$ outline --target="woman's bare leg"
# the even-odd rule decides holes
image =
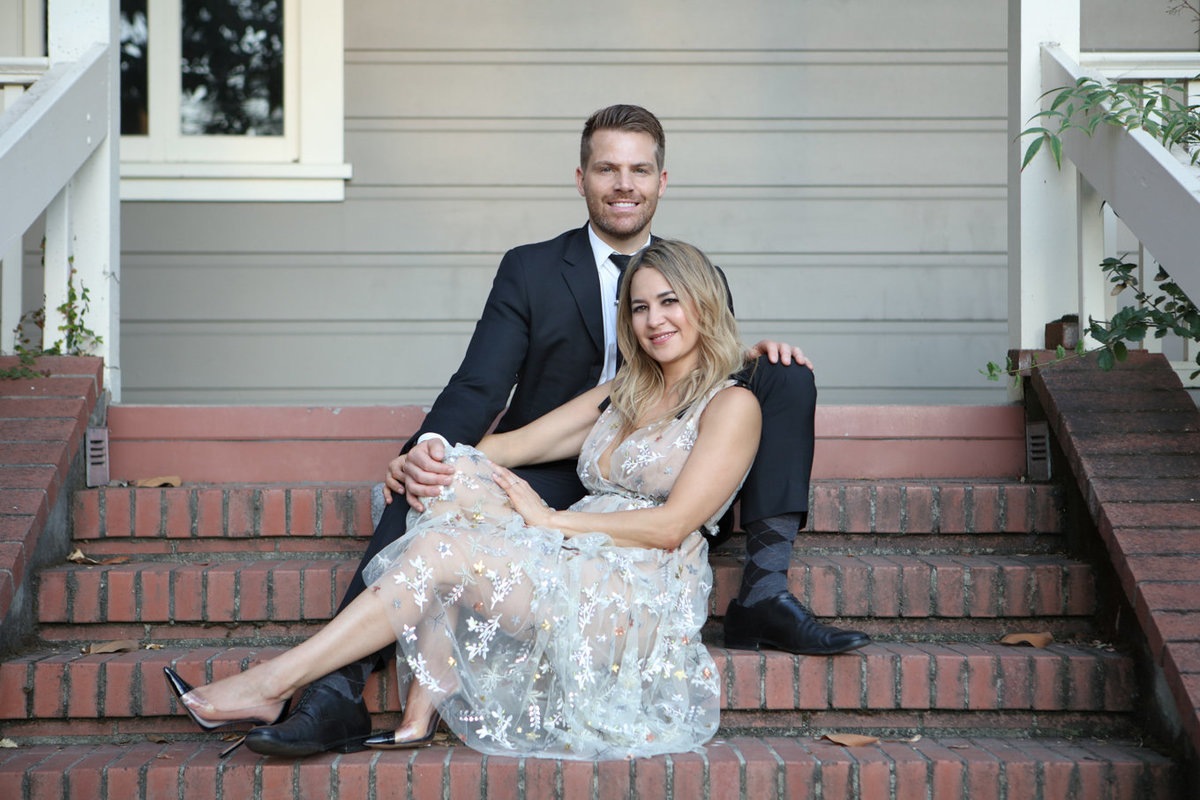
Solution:
[[[184,697],[184,701],[198,715],[211,722],[254,716],[272,721],[282,708],[283,702],[298,688],[345,665],[375,652],[395,639],[395,634],[383,604],[365,591],[312,637],[267,662],[259,664],[241,673],[198,688]]]

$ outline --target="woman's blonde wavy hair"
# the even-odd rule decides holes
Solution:
[[[697,248],[684,242],[662,239],[654,242],[631,261],[624,273],[618,292],[617,330],[619,346],[624,362],[615,379],[610,393],[611,403],[623,422],[622,427],[629,431],[654,421],[640,419],[639,410],[649,408],[660,398],[665,387],[661,366],[642,349],[634,332],[630,297],[632,278],[640,269],[655,269],[662,275],[682,302],[687,318],[697,328],[699,353],[698,368],[675,387],[679,402],[662,417],[675,416],[692,405],[744,366],[745,358],[724,280],[706,256]]]

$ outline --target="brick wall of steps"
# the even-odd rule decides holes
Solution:
[[[819,481],[814,487],[810,529],[799,540],[791,573],[792,590],[821,615],[870,632],[876,643],[852,653],[826,658],[725,650],[717,621],[737,586],[741,545],[737,538],[714,554],[713,620],[704,634],[724,679],[722,732],[702,753],[603,763],[486,758],[448,741],[420,751],[328,755],[297,761],[262,758],[244,750],[220,762],[223,743],[197,733],[169,695],[160,671],[167,664],[197,683],[235,672],[293,642],[332,614],[370,531],[369,488],[366,484],[186,486],[178,489],[98,489],[74,496],[75,544],[94,559],[128,559],[98,566],[64,565],[42,570],[37,595],[39,639],[0,664],[0,732],[22,746],[0,752],[0,782],[6,798],[45,798],[658,797],[987,798],[1106,798],[1140,800],[1181,796],[1179,767],[1145,742],[1137,723],[1138,687],[1132,659],[1097,642],[1096,616],[1104,609],[1093,568],[1064,555],[1068,526],[1061,492],[1052,487],[1015,482],[891,481]],[[398,720],[392,670],[375,677],[367,693],[378,730]],[[162,648],[80,656],[80,644],[125,638]],[[999,645],[1005,633],[1052,632],[1056,643],[1042,649]],[[881,740],[865,747],[843,747],[818,738],[832,732],[867,733]]]

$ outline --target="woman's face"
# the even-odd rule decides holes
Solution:
[[[642,349],[663,367],[677,366],[689,371],[696,363],[699,334],[691,320],[694,316],[694,309],[679,297],[661,273],[654,268],[643,268],[636,271],[631,279],[630,296],[633,331]]]

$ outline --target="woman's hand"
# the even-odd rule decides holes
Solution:
[[[493,478],[499,487],[505,491],[513,507],[529,526],[552,527],[552,518],[555,513],[532,488],[528,483],[511,471],[498,465],[493,465]]]

